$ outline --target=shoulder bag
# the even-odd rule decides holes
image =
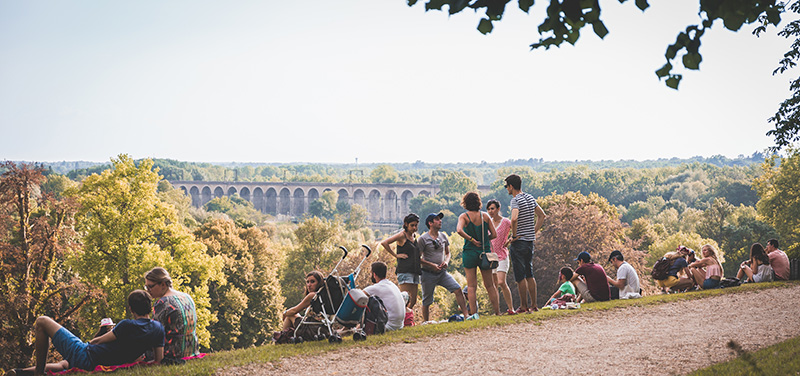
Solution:
[[[496,269],[499,264],[499,259],[498,255],[490,250],[490,252],[485,252],[485,237],[484,222],[481,211],[479,211],[481,224],[481,242],[482,248],[481,261],[480,268],[484,270],[491,269]]]

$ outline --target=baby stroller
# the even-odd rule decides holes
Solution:
[[[323,286],[317,291],[316,296],[306,310],[305,314],[295,330],[294,335],[290,340],[291,343],[299,343],[309,340],[323,340],[327,338],[331,343],[337,343],[342,341],[341,335],[336,332],[331,326],[335,322],[348,329],[352,329],[362,323],[368,299],[364,292],[355,288],[355,280],[359,274],[361,266],[372,252],[368,246],[361,245],[368,251],[352,273],[346,277],[337,276],[338,267],[348,254],[346,247],[338,247],[345,253],[330,273],[325,279]],[[354,330],[353,340],[365,340],[367,335],[360,330]]]

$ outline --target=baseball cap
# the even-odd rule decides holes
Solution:
[[[622,256],[622,255],[621,251],[617,250],[613,250],[608,259],[608,261],[610,261],[614,258],[618,256]]]
[[[578,254],[577,258],[574,259],[574,261],[576,261],[580,260],[587,263],[590,262],[591,258],[590,254],[588,252],[584,251],[583,251]]]
[[[437,217],[440,219],[442,219],[444,215],[444,214],[440,212],[441,213],[435,214],[437,213],[430,213],[426,218],[426,219],[425,223],[428,228],[430,228],[430,225],[429,224]]]

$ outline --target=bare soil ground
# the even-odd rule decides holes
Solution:
[[[517,324],[459,334],[443,335],[422,339],[414,343],[401,343],[382,346],[341,350],[317,356],[305,356],[286,359],[277,364],[262,364],[219,370],[221,375],[396,375],[400,374],[421,375],[445,374],[550,375],[562,374],[579,375],[662,375],[683,374],[736,357],[725,345],[732,339],[748,351],[754,351],[800,335],[800,286],[786,287],[643,307],[632,307],[609,311],[590,313],[536,323]]]

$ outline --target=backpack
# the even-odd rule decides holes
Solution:
[[[730,278],[725,278],[721,279],[719,287],[722,288],[740,286],[741,282],[738,278],[732,277]]]
[[[654,280],[664,280],[668,278],[668,272],[672,264],[672,260],[665,257],[661,257],[655,264],[651,272],[651,275]]]
[[[388,313],[381,298],[377,296],[370,296],[367,306],[365,315],[364,324],[366,335],[379,334],[383,334],[385,331],[385,327],[388,320]]]

